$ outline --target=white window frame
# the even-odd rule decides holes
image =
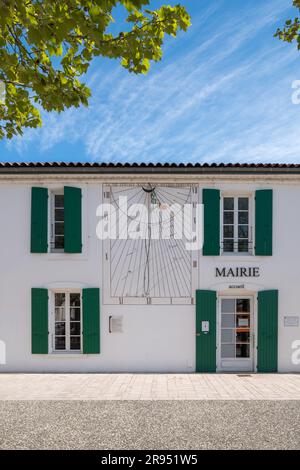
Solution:
[[[257,354],[256,350],[257,342],[256,344],[257,330],[257,306],[255,298],[258,296],[252,292],[240,294],[237,292],[230,295],[224,292],[219,294],[218,301],[217,330],[217,372],[251,372],[255,371],[257,368]],[[221,303],[223,299],[230,299],[234,300],[239,299],[250,299],[250,358],[221,358],[221,336],[222,326],[221,322],[222,318],[221,307]],[[249,364],[250,367],[243,368]]]
[[[49,321],[50,343],[50,351],[54,354],[70,355],[83,354],[83,325],[82,302],[82,290],[70,288],[71,289],[55,289],[50,292],[50,310]],[[55,349],[55,308],[55,294],[65,294],[65,315],[66,329],[65,333],[66,339],[66,349]],[[80,349],[70,349],[70,294],[80,294]]]
[[[75,261],[79,259],[84,260],[88,260],[88,245],[93,242],[90,236],[89,238],[89,208],[88,199],[89,201],[88,189],[86,185],[78,185],[82,191],[82,253],[67,253],[63,250],[56,250],[52,249],[51,228],[51,223],[53,223],[53,193],[60,194],[64,194],[64,186],[69,183],[65,182],[60,182],[60,184],[51,184],[47,185],[48,187],[48,240],[47,238],[48,246],[48,250],[46,256],[48,260],[55,261],[62,260],[60,261],[65,261],[66,259]]]
[[[49,215],[50,213],[49,222],[49,252],[52,253],[64,253],[64,248],[55,248],[54,244],[55,242],[55,196],[58,195],[64,195],[64,190],[62,187],[61,189],[51,190],[49,194]]]
[[[225,256],[254,256],[254,241],[253,237],[254,233],[254,211],[253,194],[245,193],[231,193],[223,192],[221,195],[221,219],[220,223],[221,233],[221,254]],[[224,198],[234,198],[234,251],[230,252],[224,250]],[[238,199],[240,198],[248,198],[248,231],[248,251],[238,251]]]

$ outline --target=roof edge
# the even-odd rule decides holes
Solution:
[[[185,174],[189,175],[206,174],[263,174],[271,173],[276,174],[300,174],[300,164],[290,163],[185,163],[107,163],[83,162],[0,162],[0,175],[11,174],[87,174],[129,174],[133,172],[136,174],[147,174],[151,173],[156,174]]]

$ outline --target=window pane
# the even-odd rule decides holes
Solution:
[[[63,221],[64,219],[64,209],[55,209],[55,221]]]
[[[55,293],[55,305],[56,307],[60,307],[65,305],[65,294],[63,293]]]
[[[80,321],[80,308],[78,308],[72,307],[70,310],[70,319],[74,321]]]
[[[57,235],[59,236],[55,236],[55,242],[54,244],[55,248],[59,249],[63,249],[64,247],[64,236],[63,236]]]
[[[244,252],[248,253],[249,251],[249,244],[248,239],[242,239],[244,240],[239,240],[238,245],[238,252]]]
[[[71,322],[70,325],[70,334],[73,335],[80,335],[80,322]]]
[[[248,210],[248,202],[249,202],[248,198],[239,198],[238,201],[238,209],[241,210]]]
[[[235,345],[233,344],[222,344],[221,347],[221,357],[224,358],[235,358]]]
[[[248,224],[248,222],[249,216],[248,218],[249,213],[247,212],[239,212],[238,215],[238,223],[241,224]]]
[[[234,226],[230,225],[225,225],[223,228],[223,234],[224,238],[233,238],[234,236]]]
[[[232,211],[225,211],[224,214],[224,224],[234,224],[234,212]]]
[[[55,207],[59,207],[63,208],[64,206],[64,195],[55,195]]]
[[[59,321],[65,321],[65,309],[63,308],[55,308],[55,321],[61,322]]]
[[[64,235],[64,223],[62,222],[56,222],[55,225],[55,234],[58,235]]]
[[[73,350],[80,350],[81,346],[80,343],[81,343],[79,335],[78,337],[71,336],[70,339],[70,349]]]
[[[250,356],[250,345],[248,344],[237,344],[236,347],[236,357],[239,358],[249,358]]]
[[[230,197],[224,197],[223,203],[224,207],[224,210],[233,210],[234,208],[234,198]]]
[[[239,312],[250,313],[250,299],[237,299],[236,302],[236,311]]]
[[[222,299],[221,304],[221,309],[222,313],[235,313],[235,300],[233,299]]]
[[[234,341],[234,336],[233,334],[234,330],[232,329],[222,329],[221,332],[221,342],[224,343],[233,343]]]
[[[65,323],[63,322],[58,322],[56,323],[55,324],[55,335],[62,336],[60,335],[64,336],[65,334]]]
[[[236,320],[236,324],[237,328],[249,328],[250,326],[250,317],[251,316],[247,315],[238,314]]]
[[[79,307],[80,305],[80,294],[78,293],[72,293],[74,294],[70,294],[70,304],[71,306],[75,306]]]
[[[248,225],[239,225],[238,228],[238,237],[241,238],[248,238]]]
[[[250,343],[250,332],[237,332],[236,337],[236,343]]]
[[[227,314],[223,315],[222,316],[221,326],[225,328],[234,328],[235,326],[235,315]]]
[[[65,337],[61,336],[62,337],[55,337],[55,349],[58,350],[65,350]]]
[[[234,250],[234,242],[232,238],[231,240],[227,239],[228,240],[224,240],[223,245],[223,251],[226,252],[232,253]]]

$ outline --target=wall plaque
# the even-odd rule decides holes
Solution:
[[[123,316],[110,316],[109,319],[109,332],[112,333],[122,333],[123,331]]]
[[[284,319],[284,326],[287,327],[299,327],[299,317],[297,316],[285,316]]]

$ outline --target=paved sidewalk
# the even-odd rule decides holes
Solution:
[[[300,374],[158,374],[11,374],[1,373],[0,378],[0,400],[300,400]]]

